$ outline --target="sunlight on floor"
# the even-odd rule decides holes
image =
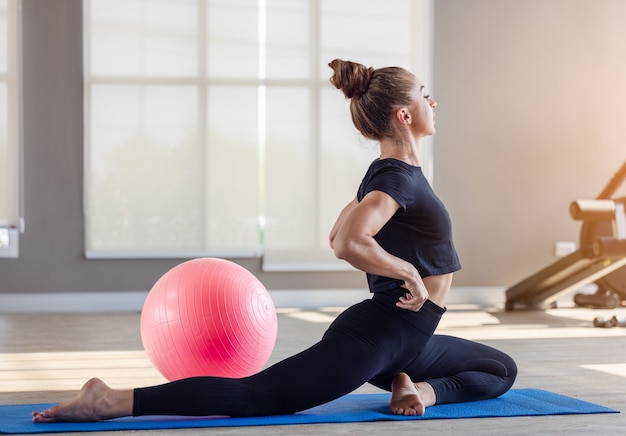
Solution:
[[[302,311],[300,312],[294,312],[287,315],[292,318],[304,321],[314,323],[324,323],[329,324],[336,318],[333,316],[318,312],[306,311]]]
[[[601,372],[622,377],[626,378],[626,363],[618,363],[614,364],[606,364],[586,365],[582,365],[579,367],[583,368]]]
[[[159,384],[166,381],[154,367],[143,350],[101,351],[65,351],[43,352],[0,353],[0,392],[76,391],[91,377],[100,377],[113,387],[122,388]],[[609,317],[615,315],[620,319],[626,317],[626,309],[608,310],[592,310],[577,308],[564,308],[542,311],[515,312],[489,311],[470,305],[457,305],[449,307],[441,322],[438,333],[456,336],[472,340],[522,340],[526,339],[605,338],[626,336],[626,328],[594,328],[593,317]],[[330,324],[344,308],[340,307],[328,307],[317,310],[309,310],[294,308],[277,309],[278,314],[301,322],[315,324]],[[626,351],[621,349],[610,354],[607,350],[606,364],[582,365],[582,368],[626,378],[626,362]]]
[[[123,388],[132,386],[162,383],[166,381],[153,366],[144,351],[134,350],[124,351],[53,352],[21,353],[0,353],[0,391],[5,392],[17,392],[51,390],[78,390],[89,378],[96,377],[103,378],[113,387]]]
[[[454,312],[450,311],[443,317],[439,325],[439,329],[444,329],[462,327],[492,326],[500,324],[500,320],[494,316],[484,311],[478,311],[470,310],[472,311],[455,310]]]
[[[617,328],[609,329],[593,327],[593,318],[598,317],[609,318],[614,315],[621,319],[626,316],[626,311],[622,309],[615,309],[597,310],[572,307],[553,309],[542,311],[532,311],[504,312],[496,310],[487,311],[479,306],[468,304],[449,305],[447,312],[441,320],[437,333],[451,335],[473,340],[546,339],[603,337],[626,336],[626,328]],[[307,310],[296,308],[281,308],[276,311],[291,318],[311,323],[330,324],[344,308],[338,307],[329,307],[316,310]]]
[[[616,337],[621,337],[626,336],[626,329],[600,329],[591,327],[555,327],[547,325],[535,324],[527,324],[523,325],[511,325],[503,326],[499,325],[492,328],[485,327],[478,330],[474,329],[469,331],[465,328],[458,328],[440,329],[438,333],[461,337],[466,339],[479,341],[484,340],[505,340],[528,339],[560,339],[583,338]]]

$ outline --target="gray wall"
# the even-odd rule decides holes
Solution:
[[[615,0],[435,0],[434,98],[438,101],[435,146],[435,187],[453,215],[456,242],[465,267],[455,280],[457,286],[506,286],[553,260],[552,249],[556,240],[577,241],[579,225],[568,217],[568,203],[578,197],[594,197],[626,158],[626,131],[622,128],[626,119],[626,32],[622,25],[626,16],[626,2]],[[183,260],[85,260],[83,256],[82,173],[82,93],[81,0],[23,0],[23,50],[25,206],[26,232],[20,236],[20,259],[0,259],[0,293],[16,293],[147,290],[163,272]],[[364,287],[365,283],[361,273],[260,273],[260,260],[236,260],[259,276],[269,289]]]

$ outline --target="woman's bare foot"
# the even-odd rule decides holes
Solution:
[[[424,382],[415,384],[406,373],[400,373],[394,377],[392,384],[392,395],[390,403],[390,409],[393,414],[409,416],[424,415],[426,407],[433,405],[435,402],[435,394],[430,384]]]
[[[95,378],[88,381],[77,395],[73,398],[49,409],[42,412],[34,411],[32,414],[34,423],[43,423],[61,421],[96,421],[132,415],[133,399],[133,390],[116,391],[112,389],[101,380]]]

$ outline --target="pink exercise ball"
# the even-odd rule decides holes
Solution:
[[[261,370],[273,351],[277,334],[277,319],[275,307],[268,292],[257,278],[243,267],[227,260],[212,258],[199,258],[179,264],[164,274],[151,289],[145,301],[141,315],[141,337],[145,350],[153,364],[165,378],[171,381],[196,376],[216,376],[234,378],[249,376]]]

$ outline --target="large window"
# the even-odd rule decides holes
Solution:
[[[18,0],[0,0],[0,257],[17,257],[17,237],[20,226],[20,143],[19,124],[18,47],[17,37],[18,33]]]
[[[398,65],[410,68],[430,83],[430,0],[85,0],[86,189],[87,249],[88,257],[151,257],[213,255],[226,257],[263,256],[266,269],[303,268],[333,268],[326,237],[340,209],[354,197],[361,175],[376,153],[376,146],[361,139],[351,123],[346,100],[327,82],[331,72],[326,63],[337,57],[375,66]]]

